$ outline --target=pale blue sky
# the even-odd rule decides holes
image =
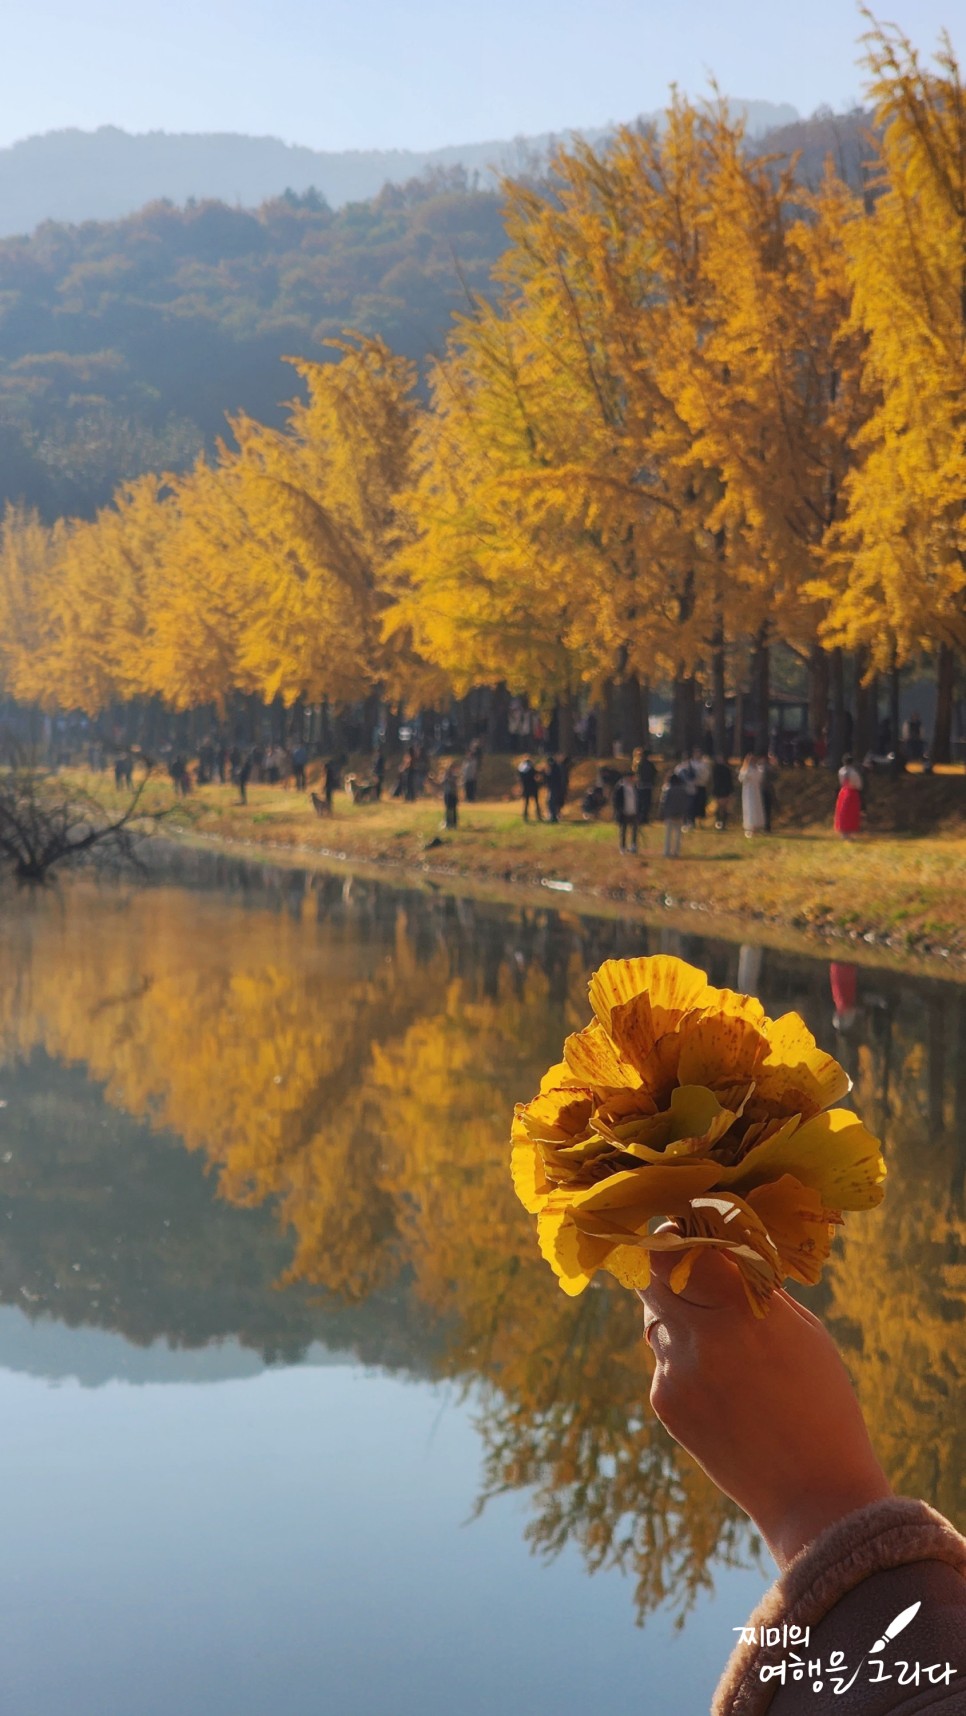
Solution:
[[[854,0],[476,0],[202,0],[6,0],[3,31],[4,92],[0,116],[0,144],[52,128],[112,123],[130,130],[230,130],[273,135],[319,148],[430,147],[623,120],[663,105],[670,83],[700,96],[711,72],[732,96],[791,102],[806,114],[821,103],[848,106],[862,94],[857,42],[863,24]],[[946,26],[961,54],[966,50],[966,0],[890,0],[885,15],[900,22],[926,52]]]

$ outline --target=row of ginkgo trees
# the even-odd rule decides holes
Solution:
[[[707,701],[716,747],[724,748],[726,694],[745,691],[759,727],[767,721],[770,651],[780,643],[808,664],[813,732],[831,716],[833,751],[844,735],[847,651],[859,685],[887,675],[896,738],[899,671],[926,656],[936,663],[939,697],[933,756],[948,757],[956,671],[966,639],[966,94],[950,43],[927,68],[904,36],[874,24],[866,41],[874,115],[866,186],[856,193],[829,166],[817,187],[804,187],[790,162],[755,156],[723,103],[700,109],[675,98],[660,128],[623,129],[606,149],[579,144],[558,154],[546,181],[506,185],[508,239],[492,296],[460,317],[420,399],[414,367],[374,339],[347,338],[335,363],[295,362],[305,391],[280,430],[237,416],[228,444],[184,474],[141,477],[92,520],[45,524],[21,508],[7,512],[0,549],[0,688],[21,702],[98,712],[135,699],[224,712],[239,694],[294,708],[377,696],[422,707],[480,685],[502,685],[560,713],[562,743],[578,695],[608,699],[619,684],[644,735],[648,684],[673,684],[677,738],[691,739]]]

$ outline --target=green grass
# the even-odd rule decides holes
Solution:
[[[461,808],[457,831],[444,830],[441,804],[435,799],[354,806],[337,793],[333,817],[316,817],[308,797],[280,787],[249,785],[247,806],[240,806],[233,788],[213,786],[198,790],[178,806],[168,826],[233,842],[255,842],[268,850],[310,858],[313,851],[338,850],[366,863],[389,863],[497,884],[539,884],[545,879],[572,881],[575,894],[662,908],[668,896],[687,909],[696,907],[736,935],[754,926],[793,927],[816,939],[834,934],[847,941],[870,935],[897,948],[946,949],[953,960],[966,958],[966,832],[948,832],[917,837],[882,833],[843,843],[823,824],[777,831],[773,836],[747,841],[735,829],[717,833],[711,827],[685,835],[680,860],[662,858],[663,829],[657,824],[641,831],[638,857],[621,854],[611,822],[585,823],[572,803],[560,825],[523,821],[518,801],[493,799]],[[85,779],[107,803],[122,802],[102,776]],[[171,801],[166,781],[149,790],[155,802]]]

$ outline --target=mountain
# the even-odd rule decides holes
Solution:
[[[332,357],[323,342],[351,329],[383,336],[396,351],[420,361],[443,346],[454,310],[467,304],[467,293],[487,290],[491,269],[506,243],[498,193],[471,189],[463,171],[455,168],[334,211],[314,192],[288,192],[250,211],[207,200],[182,209],[158,201],[119,221],[40,226],[30,237],[0,239],[0,500],[24,500],[51,516],[88,513],[109,499],[117,482],[145,470],[182,468],[226,429],[225,414],[244,410],[266,422],[280,422],[280,402],[299,392],[297,379],[283,356]]]
[[[117,483],[147,470],[182,469],[226,430],[226,414],[243,410],[265,422],[281,422],[280,403],[299,390],[284,356],[331,357],[323,343],[350,329],[381,336],[395,349],[420,363],[443,347],[454,312],[466,306],[467,294],[485,293],[506,241],[499,190],[479,184],[466,166],[437,166],[402,185],[388,184],[374,197],[333,207],[318,191],[288,189],[249,209],[207,198],[179,207],[169,200],[154,201],[119,219],[68,224],[45,220],[29,236],[0,238],[0,500],[25,500],[48,516],[89,513],[108,501]],[[859,186],[868,154],[867,114],[823,115],[770,130],[760,147],[768,156],[793,157],[804,182],[816,182],[830,153],[850,183]],[[517,165],[532,168],[540,138],[518,145]]]
[[[120,218],[160,198],[182,205],[193,199],[253,207],[290,189],[299,194],[315,189],[333,208],[374,197],[385,184],[401,184],[427,173],[461,167],[485,188],[492,188],[498,173],[514,173],[545,155],[560,138],[546,135],[465,144],[424,152],[407,150],[326,152],[284,143],[276,138],[229,134],[130,134],[109,125],[90,133],[70,128],[32,137],[0,150],[0,237],[28,232],[47,219],[67,223]],[[752,137],[799,119],[796,110],[787,104],[735,100],[731,108],[744,114]],[[607,134],[606,128],[581,133],[592,143]]]

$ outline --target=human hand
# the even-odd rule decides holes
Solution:
[[[677,1295],[666,1282],[673,1259],[652,1254],[652,1283],[639,1295],[645,1307],[645,1335],[657,1359],[650,1397],[656,1414],[672,1436],[696,1459],[720,1489],[738,1503],[754,1520],[781,1569],[830,1524],[853,1510],[890,1495],[890,1487],[872,1449],[865,1423],[842,1359],[821,1322],[782,1290],[776,1291],[768,1314],[758,1319],[750,1309],[736,1268],[722,1253],[709,1251],[699,1260],[683,1293]]]

